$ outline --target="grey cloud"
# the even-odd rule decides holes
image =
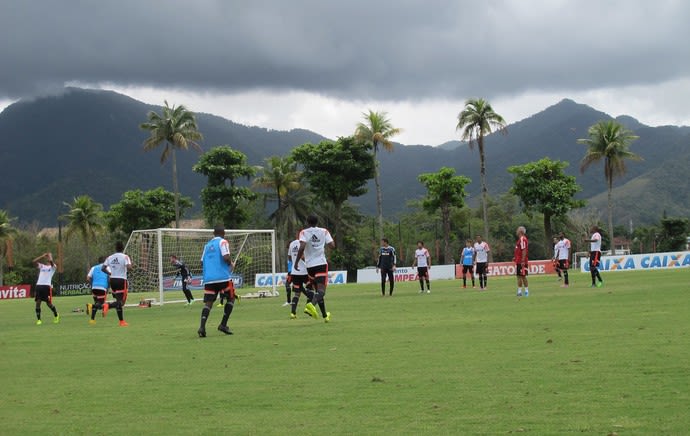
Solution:
[[[422,0],[382,1],[261,0],[253,2],[212,0],[182,1],[47,1],[4,1],[0,6],[0,60],[0,97],[14,98],[61,87],[68,81],[176,87],[230,92],[248,89],[306,90],[342,98],[403,100],[424,98],[510,95],[530,90],[579,90],[613,86],[656,83],[690,75],[690,26],[690,3],[679,1],[485,1]]]

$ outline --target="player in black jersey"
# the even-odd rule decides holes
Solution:
[[[385,288],[386,278],[388,278],[389,284],[389,295],[392,296],[394,289],[394,284],[395,282],[393,273],[396,268],[396,252],[394,247],[389,245],[389,241],[385,238],[381,239],[382,245],[379,250],[379,255],[377,263],[377,272],[381,272],[381,288],[382,296],[385,296]]]

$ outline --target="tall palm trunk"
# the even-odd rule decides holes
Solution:
[[[551,235],[552,231],[551,218],[551,213],[543,213],[544,236],[544,240],[545,256],[549,256],[553,249],[553,246],[551,246],[552,239]]]
[[[380,183],[379,166],[379,162],[377,158],[377,147],[378,146],[374,145],[374,152],[373,150],[375,165],[375,169],[374,178],[376,191],[377,213],[378,230],[379,236],[379,240],[384,237],[383,228],[382,200],[382,195]]]
[[[336,248],[342,249],[341,244],[341,239],[342,241],[340,229],[342,217],[341,218],[342,212],[342,202],[340,203],[334,203],[334,222],[333,237]]]
[[[450,238],[450,206],[444,205],[441,209],[442,215],[444,239],[444,258],[442,259],[443,263],[448,264],[451,258],[449,238]]]
[[[174,198],[175,220],[175,228],[179,228],[180,226],[179,196],[179,190],[177,174],[176,153],[174,146],[171,149],[172,154],[171,158],[172,162],[172,170],[173,182]]]
[[[290,236],[287,229],[288,226],[284,218],[285,214],[282,208],[282,203],[279,190],[277,190],[277,208],[275,217],[276,219],[277,240],[278,252],[278,265],[287,265],[287,253],[285,249],[288,245],[287,241]]]
[[[611,255],[615,255],[616,253],[614,240],[613,217],[612,188],[612,178],[608,178],[608,225],[610,240],[610,245]]]
[[[85,245],[86,265],[86,270],[88,271],[92,265],[91,264],[90,252],[90,248],[88,240],[86,238],[84,239]]]
[[[483,237],[486,241],[490,239],[489,231],[488,210],[487,204],[488,200],[488,190],[486,180],[486,170],[484,150],[484,139],[483,134],[480,133],[478,140],[478,144],[480,159],[480,175],[482,199],[482,211],[484,231]],[[489,260],[492,261],[492,255],[489,251]]]

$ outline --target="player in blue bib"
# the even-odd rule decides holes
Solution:
[[[472,281],[472,288],[475,288],[474,270],[473,265],[474,263],[475,251],[473,247],[473,241],[468,239],[466,242],[466,246],[463,250],[461,255],[462,261],[462,268],[463,288],[466,288],[466,274],[469,273]]]
[[[224,315],[218,327],[219,331],[229,335],[233,334],[227,325],[228,320],[232,312],[236,298],[234,286],[231,277],[233,264],[229,249],[229,242],[224,239],[225,231],[224,226],[215,226],[214,231],[214,237],[205,245],[201,259],[203,270],[204,292],[204,308],[202,309],[200,325],[198,332],[199,337],[206,337],[206,323],[212,307],[219,294],[225,295],[226,301],[224,305]]]
[[[97,311],[102,308],[106,301],[107,292],[109,285],[109,274],[102,270],[102,265],[105,260],[105,256],[98,257],[98,263],[90,269],[87,275],[87,279],[89,282],[92,290],[93,304],[87,304],[87,314],[91,315],[89,322],[89,324],[96,324],[95,317]]]

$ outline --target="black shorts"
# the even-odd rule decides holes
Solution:
[[[128,291],[128,283],[126,279],[120,278],[110,278],[109,282],[113,296],[115,296],[118,301],[122,301],[122,303],[126,303]],[[119,295],[122,298],[118,298]]]
[[[127,291],[127,280],[122,278],[110,278],[109,283],[113,294],[118,293],[122,293]]]
[[[48,285],[36,285],[35,290],[35,301],[44,301],[48,303],[52,303],[52,287]]]
[[[231,300],[235,298],[235,293],[233,281],[229,281],[221,282],[205,284],[204,287],[204,302],[214,302],[219,294],[224,293],[227,299]]]
[[[528,275],[528,266],[529,265],[525,264],[523,269],[523,264],[516,264],[516,276],[519,276],[524,277]]]
[[[462,267],[463,267],[462,271],[463,275],[467,273],[473,274],[473,269],[474,271],[473,265],[464,265],[463,263]]]
[[[308,275],[312,277],[313,283],[317,285],[321,284],[326,286],[328,282],[328,267],[327,263],[322,265],[319,265],[307,268]]]
[[[92,289],[92,294],[93,298],[96,303],[100,300],[101,301],[105,301],[107,293],[107,291],[102,289]]]
[[[597,268],[598,268],[600,261],[601,256],[601,252],[599,251],[593,251],[595,252],[590,252],[590,256],[589,261],[590,270]]]
[[[286,277],[285,284],[288,285],[292,284],[293,282],[293,277],[291,273],[288,273]]]
[[[293,284],[293,288],[296,292],[300,292],[304,287],[304,285],[308,280],[308,276],[306,275],[290,275],[292,286]]]
[[[569,261],[566,259],[559,259],[558,262],[558,268],[561,270],[565,270],[569,269]]]
[[[127,293],[126,291],[124,292],[113,293],[113,296],[117,302],[120,302],[123,306],[126,302],[127,297]]]
[[[419,278],[429,278],[429,274],[428,267],[417,267],[418,275]]]
[[[478,275],[485,275],[487,271],[488,262],[477,262],[476,265],[476,271]]]

